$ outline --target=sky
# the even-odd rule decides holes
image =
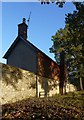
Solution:
[[[75,6],[70,2],[66,2],[66,3],[63,8],[60,8],[55,5],[57,4],[47,4],[43,5],[39,3],[41,2],[2,2],[2,5],[0,2],[0,16],[2,16],[2,19],[0,21],[0,26],[2,26],[2,32],[0,28],[0,32],[1,34],[0,39],[2,40],[0,46],[0,62],[5,63],[6,63],[5,59],[2,58],[5,53],[16,38],[18,34],[18,24],[22,23],[22,19],[25,18],[26,18],[26,22],[28,20],[30,11],[31,11],[31,15],[29,25],[28,31],[27,33],[28,37],[27,39],[33,44],[37,47],[47,55],[54,60],[54,54],[49,52],[49,49],[53,44],[51,40],[52,35],[55,35],[56,31],[60,29],[60,28],[64,28],[65,24],[65,14],[72,13],[74,9],[75,11]],[[2,12],[1,10],[2,8]],[[1,45],[2,43],[2,47]]]

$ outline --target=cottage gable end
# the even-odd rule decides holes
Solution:
[[[37,62],[36,64],[37,58],[37,50],[31,45],[33,44],[30,44],[27,40],[27,42],[23,39],[20,37],[18,37],[13,43],[4,56],[4,58],[8,59],[7,60],[7,64],[9,64],[9,65],[24,69],[25,70],[26,70],[36,73],[37,69],[36,71],[37,68],[36,65],[37,67]]]

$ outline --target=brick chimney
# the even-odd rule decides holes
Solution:
[[[20,24],[18,24],[18,36],[20,36],[25,40],[27,40],[27,31],[28,25],[26,24],[26,20],[27,19],[23,18],[23,22]]]

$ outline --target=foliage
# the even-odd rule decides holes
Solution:
[[[2,70],[2,76],[3,82],[5,82],[7,86],[9,84],[13,86],[13,88],[17,90],[16,82],[17,84],[18,82],[18,80],[22,78],[22,72],[19,68],[11,67],[9,65],[1,64],[0,64],[0,67]],[[1,65],[2,65],[2,68],[1,67]],[[11,73],[11,74],[10,75],[10,73]]]
[[[66,95],[61,96],[59,95],[54,96],[51,98],[33,98],[21,101],[19,101],[15,103],[10,104],[6,104],[2,106],[2,120],[9,120],[7,119],[14,120],[20,120],[18,119],[27,120],[57,120],[55,119],[60,120],[72,120],[70,119],[83,120],[84,118],[84,91],[81,92],[71,93],[70,93]]]
[[[77,10],[72,13],[74,14],[70,14],[70,12],[66,17],[66,23],[69,24],[69,29],[71,37],[70,41],[71,43],[70,52],[73,52],[74,60],[73,58],[72,64],[74,67],[74,69],[76,65],[77,73],[76,77],[84,77],[84,70],[83,72],[84,68],[84,33],[83,35],[84,31],[84,3],[74,3],[76,7]]]
[[[64,29],[62,29],[58,30],[54,36],[52,36],[53,46],[51,49],[51,52],[55,53],[55,57],[58,63],[60,62],[60,56],[59,56],[62,51],[64,51],[66,56],[65,59],[66,57],[66,63],[68,71],[69,78],[72,79],[77,79],[81,78],[83,81],[84,75],[84,33],[83,35],[84,31],[84,3],[74,3],[74,4],[76,7],[76,11],[75,11],[71,14],[70,12],[67,16],[66,14],[66,24]]]
[[[80,78],[78,77],[84,77],[84,70],[83,72],[84,68],[84,33],[83,35],[84,31],[84,3],[77,3],[75,4],[77,11],[74,11],[73,14],[68,14],[66,18],[66,23],[70,24],[69,25],[69,30],[71,35],[73,36],[71,40],[72,44],[71,46],[71,50],[74,51],[74,57],[75,61],[74,64],[75,62],[74,66],[75,65],[77,69],[77,73],[76,77]],[[73,31],[75,32],[72,32]]]
[[[60,7],[61,8],[62,8],[65,2],[65,0],[59,1],[61,0],[54,1],[56,0],[38,0],[41,1],[41,4],[47,4],[54,3]]]

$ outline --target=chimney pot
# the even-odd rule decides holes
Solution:
[[[23,23],[26,23],[26,20],[27,19],[23,18]]]

